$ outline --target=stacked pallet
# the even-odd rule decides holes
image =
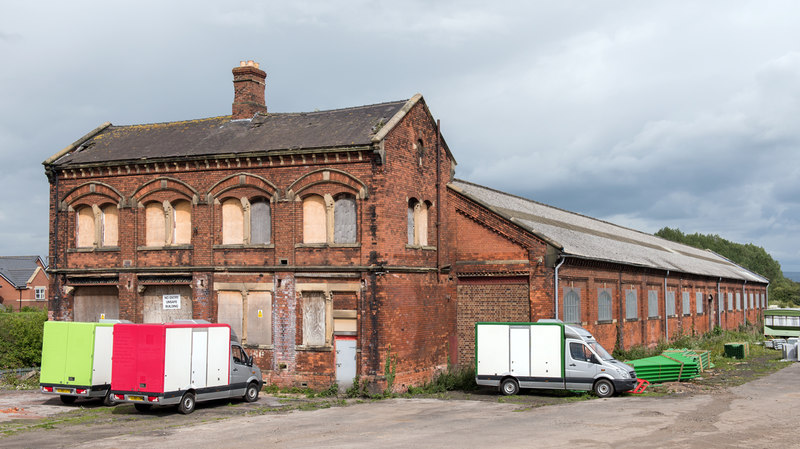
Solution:
[[[647,380],[652,383],[670,382],[688,380],[698,377],[701,364],[694,358],[677,352],[667,354],[662,352],[662,355],[628,361],[626,363],[634,367],[638,378]]]
[[[696,361],[701,372],[705,370],[710,369],[713,365],[710,360],[710,351],[704,350],[693,350],[684,348],[682,349],[675,349],[671,348],[664,351],[662,354],[667,355],[679,354],[693,359]]]

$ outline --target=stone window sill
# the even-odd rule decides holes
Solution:
[[[406,244],[405,247],[407,249],[417,250],[430,251],[435,251],[437,248],[435,246],[431,246],[413,245]]]
[[[294,248],[360,248],[361,244],[359,243],[297,243]]]
[[[611,319],[613,320],[599,320],[594,323],[596,324],[614,324],[618,321],[615,319]]]
[[[329,345],[317,346],[302,345],[298,345],[294,348],[299,351],[306,351],[327,352],[331,352],[333,348]]]
[[[194,247],[190,244],[188,245],[175,245],[153,246],[138,246],[136,251],[151,251],[174,250],[190,250]]]
[[[213,249],[217,250],[220,249],[274,249],[274,244],[222,244],[220,245],[213,245]]]
[[[111,247],[89,247],[69,248],[67,253],[80,253],[101,252],[119,252],[121,247],[115,246]]]
[[[242,345],[242,346],[247,349],[271,350],[275,349],[273,344],[266,345],[254,344],[252,344],[246,343]]]

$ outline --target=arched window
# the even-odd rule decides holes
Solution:
[[[163,204],[159,202],[152,202],[145,205],[145,215],[146,227],[145,236],[146,246],[150,246],[155,247],[160,246],[164,246],[166,242],[166,218]]]
[[[118,246],[118,209],[116,205],[110,204],[102,206],[100,215],[101,225],[101,241],[100,246],[109,247]]]
[[[191,243],[191,205],[188,201],[183,200],[177,201],[173,204],[173,216],[172,243],[176,245],[186,245]]]
[[[429,203],[420,201],[412,197],[408,204],[408,244],[415,246],[428,246],[428,215]]]
[[[334,204],[334,243],[356,243],[357,236],[356,203],[355,199],[352,195],[346,194],[342,194],[337,197]]]
[[[322,196],[316,195],[307,196],[303,201],[303,243],[327,243],[327,231],[326,208],[325,202]]]
[[[95,244],[95,218],[93,208],[89,206],[82,206],[76,212],[76,247],[82,248],[89,247],[93,247]]]
[[[222,244],[244,244],[244,218],[242,202],[239,198],[230,198],[222,202]]]
[[[565,289],[564,304],[564,321],[568,323],[580,323],[580,294],[578,289]]]
[[[271,231],[271,219],[269,202],[263,198],[257,198],[250,202],[250,237],[249,242],[252,244],[269,244]]]

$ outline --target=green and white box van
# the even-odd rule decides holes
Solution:
[[[476,381],[478,385],[497,386],[504,395],[517,394],[521,388],[576,390],[594,391],[599,397],[608,397],[620,392],[632,390],[636,386],[637,378],[632,367],[616,360],[599,344],[589,332],[577,325],[565,324],[557,320],[541,320],[537,323],[476,323]]]
[[[69,405],[79,398],[102,398],[109,406],[112,402],[109,396],[111,379],[113,336],[113,326],[116,320],[107,322],[94,323],[80,322],[50,321],[44,322],[44,328],[40,380],[41,393],[60,395],[61,401]]]

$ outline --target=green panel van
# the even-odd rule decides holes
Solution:
[[[108,405],[112,402],[109,395],[111,379],[111,359],[113,343],[113,326],[116,321],[95,323],[54,321],[46,321],[44,325],[40,386],[42,393],[59,395],[63,403],[71,404],[79,397],[88,398],[103,398]]]

